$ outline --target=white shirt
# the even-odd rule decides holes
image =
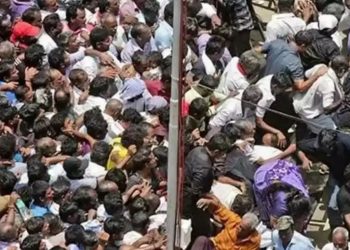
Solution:
[[[238,188],[232,185],[221,183],[215,180],[211,188],[211,192],[215,195],[224,206],[230,209],[237,195],[242,193]]]
[[[48,54],[54,49],[58,47],[55,41],[44,31],[43,31],[39,37],[37,43],[43,46],[46,56],[45,56],[43,61],[44,65],[48,63]]]
[[[208,124],[212,127],[221,127],[225,126],[226,123],[232,120],[236,120],[242,118],[243,116],[241,100],[242,94],[241,92],[238,96],[229,98],[224,101],[217,109],[217,112],[215,116],[214,115]]]
[[[246,89],[249,85],[249,84],[246,78],[241,72],[238,68],[239,58],[234,56],[226,67],[222,75],[221,74],[220,82],[215,92],[217,92],[227,96],[231,92],[235,90],[238,91]]]
[[[276,99],[274,95],[272,95],[271,90],[271,80],[273,76],[274,75],[268,75],[259,80],[256,84],[256,86],[260,89],[263,94],[263,95],[262,99],[258,102],[258,106],[262,106],[256,108],[256,116],[260,118],[263,118],[265,114],[266,110],[266,109],[263,108],[269,108],[271,105]]]
[[[102,113],[105,109],[106,104],[107,102],[105,98],[93,96],[89,95],[85,103],[80,105],[76,105],[74,106],[74,110],[78,115],[79,116],[83,114],[87,111],[97,106],[101,111]]]
[[[132,57],[134,53],[138,51],[142,51],[146,54],[148,54],[153,51],[157,51],[157,48],[154,40],[152,36],[149,42],[145,44],[144,48],[141,48],[137,43],[134,38],[131,38],[127,43],[121,53],[121,61],[124,63],[132,63]]]
[[[109,115],[105,113],[103,113],[103,116],[106,121],[108,124],[108,134],[110,138],[114,138],[119,136],[123,133],[124,129],[120,124],[120,123],[116,121]]]
[[[342,98],[343,94],[339,85],[340,83],[333,69],[329,68],[327,73],[320,77],[318,79],[307,91],[306,93],[296,93],[293,98],[293,105],[295,110],[302,118],[307,119],[312,119],[324,113],[324,109],[332,104]],[[320,66],[321,65],[316,65],[311,69],[306,72],[306,77],[308,77],[315,73]]]
[[[273,15],[271,19],[268,23],[266,29],[266,42],[269,42],[274,40],[278,38],[285,37],[289,35],[293,37],[298,32],[305,29],[306,25],[305,21],[298,17],[297,17],[292,13],[280,13],[282,14],[277,14]]]
[[[329,243],[328,243],[321,249],[324,250],[337,250],[337,248],[335,248],[333,243],[331,242]],[[350,248],[350,243],[348,243],[348,248]]]

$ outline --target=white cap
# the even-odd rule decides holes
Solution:
[[[320,15],[318,20],[319,24],[319,28],[320,30],[327,29],[332,29],[336,27],[338,23],[338,22],[337,18],[333,15],[327,14],[322,14],[324,15]]]

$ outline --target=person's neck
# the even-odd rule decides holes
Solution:
[[[152,169],[147,167],[145,167],[145,168],[139,171],[139,175],[140,174],[142,178],[147,179],[147,178],[151,178]]]
[[[79,30],[81,27],[79,27],[73,23],[69,23],[67,24],[70,30],[75,31]]]

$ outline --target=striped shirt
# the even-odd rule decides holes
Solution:
[[[224,2],[227,8],[230,8],[229,14],[230,22],[233,28],[238,31],[248,30],[252,30],[254,28],[252,16],[247,3],[247,0],[224,0]]]

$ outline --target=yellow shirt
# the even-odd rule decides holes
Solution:
[[[121,143],[121,137],[118,137],[112,140],[111,144],[113,147],[112,151],[111,151],[109,159],[107,163],[107,170],[109,170],[113,168],[119,163],[126,157],[128,156],[128,149],[124,147]]]

